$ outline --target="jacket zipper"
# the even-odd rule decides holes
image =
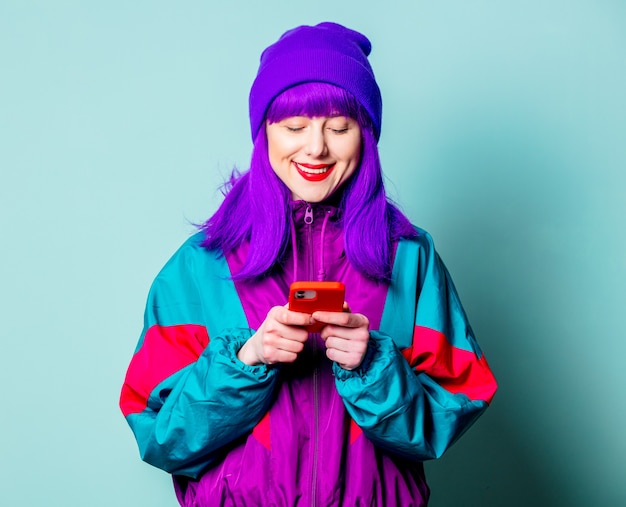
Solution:
[[[307,280],[313,280],[312,276],[314,269],[313,242],[313,210],[311,205],[307,203],[307,206],[305,212],[304,221],[307,226],[307,244],[308,248],[307,255]]]
[[[318,384],[319,380],[318,371],[318,367],[315,366],[313,372],[313,395],[314,409],[313,432],[313,452],[311,482],[311,506],[316,507],[317,491],[317,475],[319,447],[319,388]],[[314,263],[313,232],[313,210],[311,205],[307,203],[304,220],[307,227],[308,245],[307,258],[307,278],[313,281]],[[312,339],[312,349],[314,357],[317,355],[317,344],[316,339]]]

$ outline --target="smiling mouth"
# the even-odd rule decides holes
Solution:
[[[297,170],[299,174],[309,181],[320,181],[324,179],[331,173],[335,166],[335,164],[312,164],[298,163],[294,161],[293,163]]]

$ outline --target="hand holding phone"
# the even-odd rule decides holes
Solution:
[[[342,312],[345,299],[345,287],[343,283],[327,281],[323,282],[305,281],[303,282],[295,282],[291,284],[289,298],[289,310],[304,313],[311,314],[316,311],[321,311]],[[319,322],[306,327],[309,332],[318,332],[323,328],[324,323]]]

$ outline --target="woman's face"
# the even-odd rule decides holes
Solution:
[[[356,171],[359,161],[361,145],[361,132],[358,123],[353,119],[341,116],[331,117],[313,117],[297,116],[287,118],[275,123],[267,123],[266,129],[268,141],[269,161],[275,173],[291,191],[293,199],[314,203],[323,201],[330,196]]]

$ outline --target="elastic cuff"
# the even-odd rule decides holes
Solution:
[[[240,361],[237,355],[239,351],[243,346],[252,336],[256,331],[248,328],[225,329],[220,335],[211,341],[217,342],[218,348],[216,352],[225,358],[231,365],[245,373],[257,378],[260,382],[266,380],[275,374],[274,370],[263,364],[252,366]]]

